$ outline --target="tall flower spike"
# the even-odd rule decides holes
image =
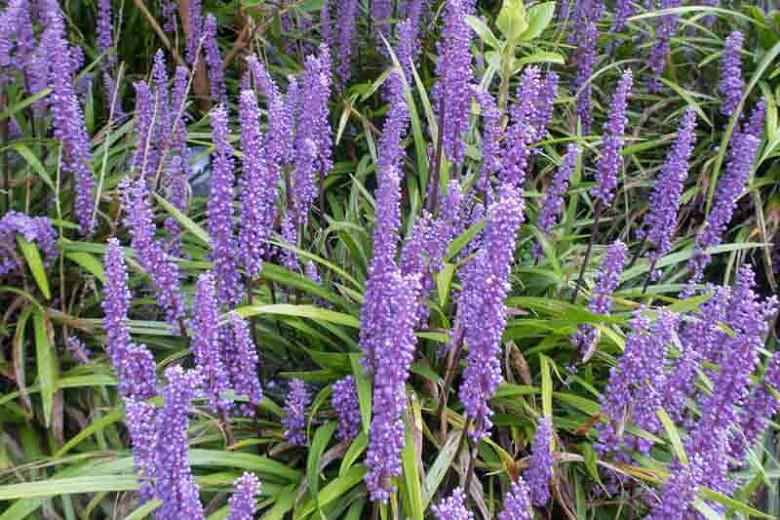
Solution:
[[[248,324],[233,310],[229,315],[229,322],[231,341],[223,345],[223,352],[226,368],[229,374],[232,387],[236,395],[246,396],[248,404],[243,404],[238,407],[246,417],[254,417],[256,408],[262,400],[263,396],[262,388],[258,378],[259,358],[255,345],[251,337]]]
[[[259,111],[254,93],[251,89],[241,92],[239,110],[241,131],[242,169],[243,174],[239,181],[241,205],[241,217],[238,240],[242,263],[248,276],[253,277],[260,273],[264,254],[267,248],[266,241],[270,238],[272,231],[276,189],[275,185],[268,186],[268,176],[262,152],[262,136],[259,125]]]
[[[121,395],[127,399],[146,399],[157,394],[155,364],[152,355],[144,345],[136,345],[131,342],[127,315],[131,299],[131,294],[127,284],[127,278],[122,251],[117,240],[113,238],[108,241],[104,262],[106,277],[101,305],[104,314],[103,323],[106,334],[106,349],[118,381]]]
[[[625,244],[618,240],[612,243],[609,247],[597,275],[597,282],[587,308],[595,314],[608,315],[611,309],[612,295],[620,283],[620,276],[624,269],[627,251]],[[572,339],[573,344],[578,352],[580,360],[584,363],[588,361],[592,355],[599,339],[599,332],[593,325],[583,324],[578,326],[577,332]]]
[[[495,99],[485,90],[477,86],[472,86],[472,92],[480,107],[481,116],[483,120],[481,164],[477,188],[486,193],[492,189],[491,179],[501,168],[499,139],[501,134],[501,114],[497,107]]]
[[[230,510],[226,520],[254,520],[257,509],[257,504],[256,497],[260,492],[261,487],[259,478],[253,473],[246,472],[234,481],[234,492],[229,501],[229,506]]]
[[[209,13],[206,18],[203,31],[203,46],[205,55],[205,59],[208,69],[208,76],[212,101],[216,103],[223,104],[227,103],[227,91],[224,82],[224,74],[223,63],[217,39],[217,21],[213,14]]]
[[[462,275],[462,289],[458,301],[458,307],[463,310],[461,317],[465,344],[468,350],[466,359],[467,365],[463,375],[459,393],[467,418],[473,421],[472,439],[477,441],[488,434],[492,426],[490,418],[493,412],[488,405],[488,400],[492,397],[502,378],[499,359],[501,347],[500,341],[506,324],[504,301],[510,287],[509,278],[516,240],[516,235],[522,221],[524,209],[521,192],[512,186],[504,186],[500,200],[492,205],[488,212],[487,223],[480,250]]]
[[[112,4],[111,0],[99,0],[98,5],[98,16],[96,28],[97,38],[97,49],[99,54],[105,54],[104,62],[106,67],[112,67],[116,61],[116,57],[108,52],[113,45]]]
[[[530,493],[526,484],[521,477],[518,480],[512,483],[510,490],[504,498],[504,508],[497,516],[497,520],[533,520],[531,505]]]
[[[133,84],[136,96],[134,130],[136,137],[136,148],[132,163],[133,167],[141,178],[153,180],[157,166],[157,149],[154,137],[155,118],[154,97],[151,90],[146,82],[141,81]]]
[[[204,273],[199,276],[196,286],[192,307],[193,317],[190,324],[193,332],[191,347],[195,363],[203,379],[205,393],[211,410],[215,412],[227,410],[230,403],[223,395],[229,388],[229,374],[224,362],[220,346],[220,334],[218,321],[219,313],[214,294],[214,277],[209,273]]]
[[[610,31],[612,35],[622,32],[626,27],[628,18],[630,18],[634,13],[634,2],[630,0],[616,0],[614,8],[613,19]],[[616,39],[617,44],[620,45],[620,40]]]
[[[548,239],[552,236],[552,229],[558,222],[559,217],[564,205],[564,197],[568,189],[570,180],[580,154],[580,147],[570,144],[564,157],[547,191],[543,197],[537,223],[537,227],[542,235]],[[535,243],[533,249],[533,256],[537,261],[541,258],[542,248],[540,243]]]
[[[584,28],[582,32],[581,41],[575,52],[577,67],[575,79],[576,96],[576,112],[582,127],[582,133],[586,135],[590,134],[593,121],[592,111],[592,86],[590,80],[592,75],[597,52],[597,45],[598,31],[595,22],[590,22]]]
[[[539,91],[534,112],[531,118],[531,123],[533,127],[536,140],[542,139],[546,134],[548,126],[552,120],[555,99],[557,95],[559,76],[554,72],[550,71],[541,79]]]
[[[168,151],[171,141],[171,130],[173,122],[171,119],[171,110],[168,86],[169,77],[166,68],[165,53],[159,48],[155,54],[152,71],[152,83],[154,91],[154,116],[155,124],[153,133],[156,147],[164,153]],[[164,160],[164,156],[157,159],[162,163]],[[154,173],[156,173],[159,165],[155,165]]]
[[[161,0],[161,11],[165,21],[163,29],[166,33],[175,33],[177,29],[177,18],[178,5],[175,0]]]
[[[190,65],[194,65],[197,60],[198,51],[201,45],[201,41],[203,30],[202,5],[202,0],[189,0],[188,7],[187,16],[185,21],[186,25],[185,29],[186,37],[186,51],[185,55],[187,61]]]
[[[359,6],[359,0],[342,0],[339,2],[338,17],[338,27],[337,46],[333,50],[337,52],[338,64],[336,70],[338,81],[338,85],[342,87],[349,81],[352,69],[352,56],[355,44],[356,28],[356,24]]]
[[[157,303],[164,309],[167,321],[171,324],[177,324],[180,319],[184,317],[184,305],[180,285],[180,273],[177,265],[168,258],[162,246],[154,237],[156,230],[150,196],[144,179],[140,178],[133,182],[126,178],[122,184],[123,197],[126,213],[124,223],[128,228],[132,239],[131,244],[136,251],[138,260],[153,280],[156,287]]]
[[[288,443],[294,446],[306,446],[307,442],[307,438],[305,426],[305,412],[310,400],[310,396],[304,382],[299,379],[294,379],[290,381],[289,390],[284,403],[285,416],[281,422],[285,429],[284,436]]]
[[[161,500],[161,506],[155,513],[156,518],[163,520],[175,520],[183,518],[198,520],[206,518],[199,497],[199,488],[194,481],[188,458],[188,441],[187,434],[191,402],[201,383],[200,374],[195,371],[185,371],[179,366],[171,366],[165,372],[168,384],[163,391],[163,407],[159,412],[156,425],[157,439],[155,451],[155,475],[157,497]]]
[[[462,488],[456,488],[449,497],[441,501],[438,505],[435,505],[431,508],[437,520],[474,520],[474,514],[467,509],[465,503],[466,497]]]
[[[643,227],[637,235],[639,239],[644,239],[649,246],[648,258],[652,266],[655,266],[658,260],[670,251],[677,223],[677,216],[685,180],[688,174],[689,161],[694,147],[696,138],[695,134],[696,116],[693,109],[689,108],[683,117],[674,143],[651,194],[648,212],[644,218]],[[653,281],[657,281],[660,277],[660,273],[654,270],[650,275]]]
[[[337,434],[340,441],[348,441],[356,437],[359,432],[361,423],[361,415],[357,393],[357,388],[353,376],[349,375],[333,383],[332,394],[332,405],[338,416],[338,429]]]
[[[679,462],[673,466],[671,475],[664,484],[659,502],[653,509],[647,520],[683,520],[689,511],[689,507],[692,503],[696,495],[697,486],[701,479],[701,460],[694,456],[688,465],[684,465]]]
[[[235,176],[234,171],[234,150],[228,139],[229,134],[227,113],[223,105],[213,110],[210,115],[215,152],[212,161],[212,169],[210,191],[210,197],[207,203],[208,228],[212,241],[212,258],[217,286],[218,302],[226,306],[233,306],[241,300],[240,278],[238,270],[238,251],[233,226],[233,204]]]
[[[656,38],[650,50],[647,62],[652,75],[648,78],[648,89],[652,92],[656,92],[660,90],[661,84],[660,80],[664,70],[669,52],[672,37],[675,35],[677,22],[679,15],[675,14],[667,14],[657,18],[656,33]],[[676,8],[682,4],[682,0],[660,0],[658,6],[659,10],[664,10]]]
[[[49,22],[41,38],[41,44],[45,50],[47,56],[56,56],[62,58],[50,60],[48,83],[51,89],[50,104],[55,138],[62,142],[62,168],[64,172],[72,174],[75,180],[75,195],[74,210],[79,223],[80,232],[86,235],[94,230],[93,214],[95,206],[93,191],[96,184],[89,166],[91,158],[91,147],[80,102],[74,89],[72,65],[70,59],[61,59],[72,55],[72,51],[68,45],[62,13],[57,3],[53,2],[47,8]]]
[[[145,502],[153,498],[155,494],[154,478],[155,474],[155,454],[157,409],[153,404],[128,398],[124,400],[125,412],[125,423],[129,432],[136,474],[141,482],[139,493],[141,501]]]
[[[764,127],[766,118],[767,102],[765,98],[762,98],[754,107],[747,122],[743,125],[742,132],[753,136],[760,140]]]
[[[701,280],[705,268],[709,263],[711,256],[705,251],[709,248],[719,245],[736,208],[736,203],[746,184],[752,169],[753,162],[760,143],[759,138],[749,132],[734,132],[730,140],[726,163],[725,172],[718,181],[710,211],[706,219],[704,228],[697,236],[694,254],[687,264],[692,273],[688,286],[685,291],[689,295],[694,284]],[[758,106],[753,111],[761,110],[762,106]]]
[[[471,32],[466,22],[466,15],[471,14],[470,3],[466,0],[446,0],[444,8],[442,33],[437,48],[439,57],[436,67],[437,80],[433,93],[435,108],[439,122],[444,152],[449,160],[455,164],[460,164],[465,156],[465,135],[468,128],[468,117],[470,112],[471,57],[470,47],[471,39]]]
[[[501,156],[501,170],[499,176],[501,183],[508,183],[517,188],[522,188],[524,183],[531,154],[531,145],[539,139],[538,131],[540,127],[539,109],[540,91],[542,83],[540,72],[537,66],[531,66],[524,69],[518,85],[516,94],[517,100],[510,110],[510,123],[507,128]]]
[[[633,79],[631,69],[626,69],[623,74],[614,92],[610,107],[608,119],[604,126],[600,157],[597,162],[596,185],[590,191],[591,196],[605,209],[609,207],[614,197],[617,184],[618,174],[623,165],[622,151],[623,147],[623,138],[627,121],[626,112],[631,91]]]
[[[529,488],[531,497],[534,505],[541,507],[545,505],[550,499],[550,483],[553,473],[552,449],[553,435],[552,423],[550,417],[543,417],[539,422],[533,444],[531,464],[524,476]]]
[[[741,55],[744,39],[744,35],[739,31],[733,31],[726,39],[724,46],[720,67],[720,80],[718,89],[723,98],[723,103],[721,106],[721,113],[727,116],[731,116],[736,109],[743,94],[744,87],[745,83],[742,77]]]

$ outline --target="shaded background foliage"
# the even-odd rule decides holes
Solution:
[[[738,119],[720,114],[718,68],[726,36],[737,28],[746,35],[741,64],[748,89],[743,108],[747,114],[760,98],[767,100],[767,119],[752,173],[704,280],[733,286],[740,265],[753,265],[760,295],[775,295],[780,257],[780,137],[777,104],[780,100],[780,13],[768,6],[736,1],[716,8],[682,5],[658,93],[647,90],[647,56],[656,34],[657,11],[638,9],[619,36],[609,33],[613,4],[599,21],[598,48],[589,82],[593,89],[593,132],[583,132],[577,120],[574,82],[579,56],[562,8],[529,39],[503,46],[499,2],[479,2],[471,26],[474,81],[513,105],[522,66],[534,63],[561,76],[549,131],[536,146],[525,184],[526,219],[517,237],[500,362],[505,380],[491,401],[495,432],[475,450],[476,491],[471,487],[466,499],[477,515],[495,516],[512,481],[527,468],[540,417],[552,417],[555,442],[552,500],[536,510],[539,517],[630,518],[646,514],[653,493],[679,454],[678,429],[665,423],[652,454],[617,461],[594,450],[602,391],[626,344],[632,312],[642,306],[670,309],[693,321],[707,297],[679,298],[697,234],[712,204],[715,182],[723,175],[727,145]],[[111,364],[104,352],[102,259],[109,236],[130,245],[120,186],[135,151],[133,82],[150,79],[155,51],[163,47],[171,76],[175,62],[153,25],[163,26],[159,5],[137,1],[113,4],[117,46],[104,55],[96,48],[97,7],[94,2],[64,2],[69,41],[83,49],[86,57],[76,76],[92,151],[91,171],[101,182],[97,231],[85,237],[77,232],[71,180],[60,173],[60,145],[42,121],[32,122],[29,96],[17,83],[4,85],[3,129],[4,209],[52,217],[61,254],[47,266],[31,251],[20,270],[4,275],[0,289],[3,313],[0,359],[2,461],[0,518],[151,517],[156,502],[138,506],[129,441]],[[371,3],[360,1],[351,80],[328,97],[334,161],[296,253],[316,266],[318,277],[268,261],[237,310],[249,322],[261,356],[260,376],[265,394],[256,419],[220,417],[197,398],[189,427],[190,460],[208,515],[224,517],[232,481],[245,470],[257,473],[263,484],[259,502],[263,518],[367,518],[373,511],[363,479],[372,383],[361,368],[358,331],[376,221],[377,148],[388,105],[389,53],[369,15]],[[448,358],[441,353],[455,324],[455,302],[463,280],[456,271],[466,260],[458,254],[480,225],[455,237],[431,295],[429,322],[417,329],[418,345],[408,384],[407,433],[397,494],[376,514],[420,518],[468,477],[471,453],[461,434],[466,420],[456,392],[461,376],[447,383]],[[234,56],[225,77],[233,145],[238,148],[237,103],[246,55],[255,52],[284,91],[320,42],[322,1],[204,3],[204,11],[216,15],[221,56]],[[415,76],[407,78],[412,101],[411,132],[404,140],[401,237],[409,237],[425,206],[437,148],[433,99],[444,3],[432,1],[424,13]],[[190,198],[183,216],[159,198],[153,202],[159,237],[166,237],[162,222],[173,214],[182,228],[182,254],[175,257],[187,303],[192,301],[197,276],[210,269],[206,211],[214,145],[207,87],[195,80],[187,108],[187,142],[191,151]],[[682,115],[690,107],[697,115],[696,142],[683,192],[674,247],[660,262],[661,280],[646,285],[650,267],[644,258],[631,261],[641,248],[635,234],[649,208],[649,194],[668,154]],[[590,195],[613,91],[625,67],[635,71],[618,192],[595,233],[580,299],[569,303],[592,231],[595,205]],[[129,325],[134,339],[152,350],[160,376],[169,365],[190,364],[187,341],[166,322],[150,279],[133,249],[124,248],[133,296]],[[749,455],[733,497],[699,495],[722,507],[724,517],[778,517],[778,440],[774,423]],[[570,142],[582,147],[561,218],[537,263],[532,255],[540,202]],[[586,310],[601,259],[615,238],[630,245],[629,260],[607,317]],[[356,378],[362,418],[361,434],[352,442],[338,442],[330,399],[334,382],[348,374]],[[304,380],[313,395],[306,414],[307,448],[296,448],[285,442],[283,416],[289,380]],[[452,178],[470,184],[482,158],[484,130],[473,103],[463,167],[442,169],[441,188]],[[572,335],[584,323],[595,323],[601,335],[594,357],[572,374]],[[110,54],[117,56],[118,97],[128,117],[108,125],[107,92],[99,73]],[[90,362],[82,365],[65,343],[71,335],[79,336],[90,353]],[[183,58],[185,40],[180,24],[167,38]],[[776,328],[761,348],[762,360],[776,348]],[[599,491],[602,482],[619,487],[610,497]],[[22,131],[12,136],[11,117]]]

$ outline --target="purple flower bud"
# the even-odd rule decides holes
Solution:
[[[674,143],[652,192],[650,198],[649,210],[644,218],[643,229],[637,234],[640,239],[644,239],[649,247],[648,259],[654,267],[659,259],[670,251],[677,224],[677,214],[682,194],[684,182],[687,176],[689,161],[696,141],[695,130],[696,118],[694,110],[690,107],[686,112],[681,123]],[[652,280],[657,281],[660,277],[660,273],[653,271],[650,275]]]
[[[233,229],[234,165],[233,158],[234,150],[228,139],[229,134],[227,113],[224,107],[220,106],[213,110],[210,115],[215,152],[212,161],[210,197],[207,203],[208,227],[212,242],[212,258],[217,286],[218,300],[221,305],[231,306],[237,304],[242,298],[238,268],[238,251]]]
[[[307,446],[307,438],[305,420],[305,412],[310,400],[310,395],[304,382],[299,379],[294,379],[290,381],[288,395],[286,396],[284,405],[285,415],[281,422],[285,429],[284,434],[285,440],[290,444],[294,446]]]
[[[158,412],[154,405],[147,402],[129,398],[124,400],[125,410],[125,424],[129,432],[135,469],[141,483],[139,494],[141,501],[145,502],[154,498],[155,494],[154,478],[156,469],[155,464],[156,431],[156,424]]]
[[[510,490],[504,498],[504,508],[497,516],[497,520],[533,520],[530,495],[528,487],[521,477],[518,480],[512,483]]]
[[[225,104],[227,101],[227,91],[224,82],[224,72],[223,63],[217,39],[217,21],[213,14],[209,13],[206,18],[203,30],[203,46],[205,55],[205,59],[208,69],[208,75],[211,97],[214,102],[218,104]]]
[[[261,487],[259,478],[253,473],[246,472],[234,481],[234,492],[229,501],[230,512],[225,520],[254,520],[257,509],[257,504],[256,497],[260,492]]]
[[[349,375],[335,382],[332,388],[332,405],[338,416],[338,429],[337,433],[339,440],[344,441],[351,440],[357,436],[359,432],[361,424],[361,415],[358,398],[356,384],[353,376]]]
[[[557,170],[548,190],[544,195],[541,204],[541,208],[538,216],[537,227],[542,235],[549,239],[552,235],[552,228],[557,224],[560,214],[564,207],[564,197],[568,189],[570,180],[576,165],[580,153],[580,149],[577,145],[570,144],[567,149],[567,152]],[[534,244],[533,254],[537,262],[541,257],[542,248],[540,243]]]
[[[139,262],[151,277],[156,287],[157,297],[157,303],[164,309],[168,323],[175,324],[184,316],[184,307],[180,284],[180,273],[177,265],[168,258],[162,246],[154,237],[156,230],[149,192],[146,186],[146,182],[142,177],[132,183],[126,177],[122,186],[124,207],[127,212],[124,223],[128,228],[132,239],[131,244],[136,251]]]
[[[262,152],[262,137],[259,126],[259,111],[253,90],[246,90],[241,93],[239,114],[241,126],[242,170],[243,174],[239,181],[241,205],[241,219],[238,240],[241,259],[248,276],[253,277],[258,275],[262,267],[263,258],[267,256],[270,248],[266,241],[271,239],[276,212],[277,191],[276,187],[277,177],[270,177]]]
[[[185,54],[187,62],[192,66],[197,61],[199,50],[201,46],[201,41],[203,30],[202,5],[201,0],[189,0],[187,16],[186,20],[184,20],[186,37],[186,52]]]
[[[223,396],[229,388],[229,374],[224,362],[220,345],[220,334],[218,321],[219,313],[214,293],[214,279],[210,273],[203,273],[198,279],[192,306],[193,310],[193,317],[190,324],[193,332],[190,348],[193,354],[195,363],[203,379],[207,399],[210,407],[214,412],[226,410],[231,403]]]
[[[156,426],[157,438],[155,453],[155,477],[157,497],[163,503],[155,512],[155,517],[164,520],[174,520],[184,518],[195,520],[205,519],[203,508],[199,498],[199,488],[194,481],[188,458],[188,443],[187,434],[191,402],[201,383],[201,375],[195,371],[185,371],[179,366],[171,366],[166,371],[167,385],[163,391],[163,407],[159,412]]]
[[[744,35],[738,31],[733,31],[726,39],[720,66],[720,80],[718,88],[723,98],[723,103],[721,107],[721,113],[727,116],[731,116],[738,106],[743,94],[744,86],[744,81],[742,77],[741,55],[744,39]]]
[[[71,173],[75,179],[75,195],[74,210],[79,222],[81,234],[88,234],[94,230],[93,215],[95,203],[93,193],[95,181],[90,170],[91,147],[80,103],[74,89],[72,65],[68,59],[50,59],[49,85],[51,89],[50,102],[54,132],[54,137],[62,143],[62,169],[67,173]],[[49,22],[41,38],[41,43],[47,56],[71,56],[71,51],[68,46],[62,14],[57,3],[53,2],[47,14]]]
[[[625,244],[618,240],[612,243],[609,247],[597,275],[597,282],[587,308],[593,313],[603,315],[609,315],[612,302],[612,295],[619,286],[620,282],[620,277],[624,269],[627,251]],[[593,353],[599,338],[599,331],[593,326],[588,324],[578,325],[577,332],[572,339],[573,344],[577,349],[583,363],[589,360]]]
[[[623,138],[627,121],[626,112],[633,82],[631,69],[626,69],[621,78],[613,95],[610,107],[608,119],[604,126],[601,150],[601,154],[597,162],[596,185],[590,191],[591,196],[595,199],[605,208],[609,207],[615,195],[615,190],[617,183],[618,174],[623,165],[622,151],[623,147]]]
[[[467,509],[465,503],[466,497],[462,488],[456,488],[450,496],[431,508],[437,520],[474,520],[474,514]]]
[[[502,379],[499,358],[501,347],[500,341],[506,324],[504,301],[510,287],[509,278],[516,240],[516,234],[523,220],[524,207],[520,191],[511,186],[505,186],[499,201],[493,204],[488,211],[487,224],[481,246],[474,259],[466,265],[461,274],[462,288],[458,301],[458,308],[463,310],[460,317],[468,353],[466,359],[467,365],[464,372],[459,394],[467,417],[473,421],[475,427],[470,436],[476,441],[487,435],[492,426],[490,419],[493,412],[487,404]]]
[[[648,89],[652,92],[656,92],[660,90],[661,84],[660,80],[663,73],[670,48],[671,39],[675,34],[677,21],[680,15],[674,14],[667,14],[657,18],[656,33],[656,38],[650,50],[647,62],[652,75],[648,79]],[[682,4],[682,0],[659,0],[658,10],[664,10],[676,8]]]
[[[552,422],[549,417],[544,417],[539,422],[534,440],[532,452],[532,457],[529,469],[523,474],[528,486],[534,505],[541,507],[545,505],[550,499],[550,484],[553,474],[552,446],[553,438]]]
[[[32,217],[16,211],[10,210],[0,218],[0,276],[23,268],[23,263],[20,255],[17,251],[17,234],[22,236],[26,241],[34,243],[43,254],[44,260],[44,265],[48,267],[57,256],[59,252],[57,244],[57,234],[50,220],[46,217]]]
[[[471,65],[471,31],[464,17],[472,12],[470,4],[467,0],[446,0],[444,8],[442,33],[437,45],[439,57],[436,67],[437,82],[434,87],[433,94],[435,109],[441,128],[442,142],[446,156],[453,164],[460,164],[465,156],[465,135],[468,129],[468,119],[470,111],[470,86],[472,78]]]
[[[233,310],[229,315],[230,339],[223,346],[223,354],[227,371],[235,394],[246,397],[249,404],[243,404],[238,407],[246,417],[255,417],[255,408],[262,402],[263,394],[262,388],[258,377],[259,359],[255,345],[251,337],[248,324]]]
[[[70,336],[66,338],[65,344],[67,349],[76,361],[82,364],[90,364],[90,356],[89,351],[84,343],[77,336]]]

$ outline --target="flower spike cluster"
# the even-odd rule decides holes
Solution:
[[[527,485],[522,478],[518,478],[518,480],[512,483],[510,490],[504,498],[504,508],[497,516],[497,520],[533,520],[530,493]]]
[[[0,218],[0,276],[4,276],[10,272],[20,270],[23,266],[20,262],[20,255],[16,252],[17,244],[17,236],[21,236],[28,242],[34,243],[43,254],[45,266],[49,266],[59,253],[57,242],[57,234],[50,219],[46,217],[31,217],[25,214],[11,210]]]
[[[721,63],[720,80],[718,88],[723,97],[723,103],[721,107],[721,113],[727,116],[731,116],[738,106],[743,94],[744,86],[744,81],[742,77],[741,57],[741,53],[744,41],[744,35],[739,31],[734,31],[726,38]]]
[[[580,154],[580,148],[573,144],[568,146],[566,154],[557,170],[555,175],[548,190],[543,197],[537,223],[537,227],[542,235],[546,238],[552,237],[552,229],[557,224],[560,214],[564,207],[564,196],[568,189],[570,180]],[[538,261],[541,257],[542,249],[541,243],[535,243],[533,250],[534,259]]]
[[[234,492],[229,501],[229,506],[230,510],[226,520],[253,520],[258,507],[256,497],[259,493],[261,488],[259,478],[254,473],[245,472],[242,476],[236,479],[233,484]]]
[[[525,472],[524,476],[528,486],[533,503],[538,506],[543,506],[550,500],[550,482],[552,478],[553,470],[552,449],[553,437],[552,420],[548,417],[544,417],[539,422],[533,444],[531,464],[529,469]]]
[[[338,437],[341,441],[347,441],[356,437],[359,432],[361,424],[361,415],[357,393],[357,388],[353,376],[349,375],[335,382],[332,388],[332,406],[336,411],[338,418],[338,429],[337,433]]]
[[[437,505],[432,506],[432,510],[437,520],[474,520],[474,514],[467,509],[465,503],[466,496],[462,488],[456,488],[450,496],[443,500]]]
[[[223,341],[222,352],[232,388],[236,395],[246,396],[248,404],[243,404],[238,407],[245,417],[254,417],[256,408],[262,400],[263,392],[258,376],[259,357],[254,343],[251,337],[248,324],[234,311],[230,311],[229,316],[229,328],[221,334],[229,336],[228,341]]]
[[[286,416],[282,420],[282,424],[285,428],[284,432],[284,436],[288,443],[294,446],[306,446],[307,440],[305,425],[305,412],[310,400],[310,395],[304,382],[299,379],[294,379],[290,381],[288,394],[285,400],[285,404],[284,408]]]

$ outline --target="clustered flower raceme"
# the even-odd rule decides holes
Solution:
[[[285,440],[294,446],[306,446],[308,442],[305,429],[305,410],[308,405],[310,398],[309,392],[304,382],[299,379],[294,379],[290,382],[288,394],[285,400],[285,416],[281,422],[285,429],[284,434]]]
[[[0,277],[21,269],[23,265],[22,254],[18,249],[17,238],[21,238],[28,242],[36,245],[44,257],[44,265],[49,266],[58,255],[59,251],[57,244],[57,234],[50,220],[46,217],[31,217],[23,213],[11,210],[0,218]]]
[[[581,152],[580,148],[575,145],[569,145],[560,165],[548,188],[543,197],[537,221],[537,227],[542,235],[547,239],[551,238],[553,228],[557,223],[564,206],[564,198],[569,186],[570,180]],[[533,255],[537,263],[541,257],[542,247],[540,243],[535,243],[533,250]]]
[[[456,488],[450,496],[443,500],[438,504],[431,508],[437,520],[474,520],[474,514],[467,509],[465,503],[465,494],[462,488]]]
[[[744,87],[744,81],[742,77],[741,58],[740,54],[744,43],[744,35],[738,31],[734,31],[727,38],[724,45],[723,55],[721,61],[721,77],[718,88],[724,99],[724,101],[721,106],[721,112],[726,116],[731,116],[738,106],[742,96]]]

